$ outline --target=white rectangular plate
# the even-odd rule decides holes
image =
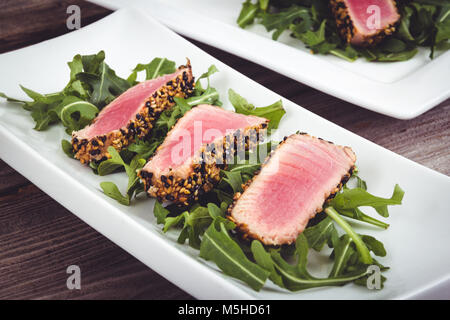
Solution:
[[[95,176],[90,169],[67,157],[60,148],[61,139],[70,139],[61,126],[53,126],[48,131],[38,132],[33,129],[34,124],[29,114],[18,105],[0,100],[0,157],[48,194],[87,223],[153,269],[197,298],[222,299],[252,298],[265,299],[319,299],[347,298],[366,299],[399,298],[436,294],[441,297],[449,294],[450,252],[447,245],[450,241],[450,206],[447,200],[450,187],[450,178],[403,158],[321,118],[272,92],[215,59],[144,14],[132,9],[124,9],[78,31],[16,51],[0,55],[0,90],[13,97],[26,98],[19,88],[19,84],[43,93],[59,91],[67,82],[69,74],[66,64],[76,53],[89,54],[105,49],[107,63],[125,78],[138,62],[147,63],[154,57],[167,57],[181,65],[189,56],[196,76],[202,73],[213,63],[221,71],[212,77],[212,85],[219,89],[225,108],[230,108],[226,93],[230,86],[260,107],[282,98],[287,113],[280,125],[280,134],[285,135],[301,130],[338,143],[352,146],[359,158],[357,163],[362,175],[369,183],[369,191],[382,196],[389,196],[396,182],[406,191],[404,205],[391,208],[390,229],[385,231],[363,226],[357,230],[375,236],[385,243],[389,255],[380,261],[392,268],[386,274],[388,281],[382,291],[372,291],[353,285],[335,288],[323,288],[290,293],[269,284],[258,293],[239,281],[223,275],[218,269],[198,257],[198,251],[175,242],[176,233],[163,234],[152,213],[154,201],[145,197],[129,207],[123,206],[103,194],[98,186],[101,181],[114,181],[121,186],[126,186],[126,174],[120,173],[104,177]]]
[[[177,32],[255,62],[319,90],[370,110],[400,119],[410,119],[416,117],[450,97],[450,50],[432,60],[428,59],[429,50],[422,48],[413,59],[404,62],[386,63],[374,63],[360,59],[352,63],[330,55],[312,55],[299,40],[291,38],[288,32],[283,33],[278,41],[273,41],[270,34],[260,25],[250,26],[244,30],[238,27],[236,22],[243,0],[216,1],[212,0],[173,0],[169,1],[157,0],[92,0],[90,1],[112,9],[133,5],[138,6]]]

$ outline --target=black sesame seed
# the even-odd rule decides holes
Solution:
[[[94,156],[99,154],[102,152],[98,149],[93,149],[95,150],[91,150],[89,153]]]
[[[179,186],[183,186],[185,181],[184,179],[181,179],[178,184]]]
[[[151,107],[151,104],[148,100],[145,104],[146,107],[149,108]]]
[[[170,195],[166,195],[166,199],[170,201],[174,201],[175,199],[172,195],[168,194]]]
[[[93,141],[92,139],[92,145],[95,146],[99,146],[98,142],[95,138]]]
[[[166,182],[167,181],[167,177],[165,175],[161,175],[161,178],[160,178],[162,182]]]

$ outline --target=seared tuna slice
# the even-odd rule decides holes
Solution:
[[[104,160],[110,157],[106,149],[111,146],[119,150],[133,142],[136,136],[142,138],[150,132],[156,120],[163,111],[174,105],[173,97],[186,97],[192,94],[194,83],[191,67],[189,61],[186,66],[180,66],[175,73],[142,82],[124,92],[102,110],[90,125],[81,130],[72,133],[72,143],[76,158],[85,163],[95,160]]]
[[[357,46],[369,46],[377,43],[382,40],[385,36],[390,35],[395,31],[396,24],[399,20],[400,16],[397,10],[395,0],[331,0],[330,4],[335,17],[338,28],[342,37],[347,42]]]
[[[186,205],[197,199],[199,195],[211,190],[214,184],[219,181],[220,168],[224,167],[231,157],[239,150],[247,150],[258,143],[261,130],[267,127],[268,120],[260,117],[243,115],[214,106],[208,105],[200,105],[187,112],[170,131],[162,144],[154,155],[139,173],[149,195],[157,198],[161,201],[166,200],[181,203]]]
[[[335,195],[350,177],[354,167],[356,157],[351,148],[335,145],[330,142],[303,134],[294,134],[285,139],[268,157],[257,175],[244,186],[244,192],[235,194],[234,202],[228,209],[229,219],[236,223],[238,227],[245,237],[255,238],[268,245],[291,244],[305,228],[309,220],[322,210],[324,203]]]

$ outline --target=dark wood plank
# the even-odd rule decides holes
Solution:
[[[131,299],[182,299],[191,297],[144,265],[84,223],[30,183],[6,164],[0,160],[0,299]],[[398,120],[374,113],[332,97],[246,60],[190,39],[194,43],[210,54],[270,89],[311,111],[368,139],[408,158],[450,176],[450,99],[418,118],[408,121]],[[108,10],[83,1],[33,0],[2,0],[0,4],[0,52],[5,52],[36,43],[68,32],[65,23],[67,17],[66,9],[69,4],[78,4],[81,9],[83,26],[110,14]],[[80,265],[82,272],[82,291],[69,291],[66,287],[66,267],[72,264]]]
[[[68,16],[66,12],[68,6],[73,5],[78,5],[81,10],[81,27],[85,26],[111,13],[111,11],[93,4],[85,1],[75,0],[2,0],[0,3],[0,53],[9,51],[37,43],[69,32],[66,26],[66,20]]]
[[[99,298],[106,299],[182,299],[190,298],[190,296],[163,278],[97,232],[57,203],[36,187],[30,184],[18,189],[17,193],[0,196],[0,299],[95,299]],[[66,268],[71,265],[78,265],[81,270],[81,290],[68,290],[66,286]]]
[[[1,160],[0,161],[0,195],[8,193],[8,192],[17,190],[20,187],[29,184],[29,181]]]

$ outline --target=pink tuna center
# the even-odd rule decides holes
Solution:
[[[206,106],[199,106],[193,109],[177,124],[177,129],[173,131],[164,143],[163,147],[151,161],[153,168],[170,168],[174,169],[183,164],[194,156],[198,152],[202,145],[210,143],[225,136],[239,129],[243,129],[255,126],[265,121],[265,119],[261,118],[247,116],[228,111],[216,107]]]
[[[379,30],[384,28],[393,23],[399,18],[392,0],[345,0],[346,4],[355,27],[365,34],[375,33]]]
[[[278,169],[273,175],[261,176],[261,182],[266,186],[259,189],[261,193],[259,198],[265,200],[256,204],[260,213],[257,221],[269,230],[274,223],[282,228],[295,229],[300,224],[305,224],[312,216],[298,215],[299,212],[315,213],[316,206],[322,203],[325,198],[325,192],[336,186],[340,179],[348,170],[348,160],[340,150],[333,150],[323,143],[307,143],[296,140],[295,145],[287,146],[290,150],[283,151],[282,158],[277,157],[270,160],[278,162]],[[342,166],[345,161],[347,166]]]
[[[164,76],[153,80],[149,80],[142,82],[135,86],[129,89],[123,93],[100,112],[95,122],[90,126],[83,130],[84,132],[83,136],[90,138],[110,132],[125,127],[130,120],[134,119],[136,115],[144,105],[150,96],[166,83],[177,76],[181,71],[177,71],[176,73]]]

